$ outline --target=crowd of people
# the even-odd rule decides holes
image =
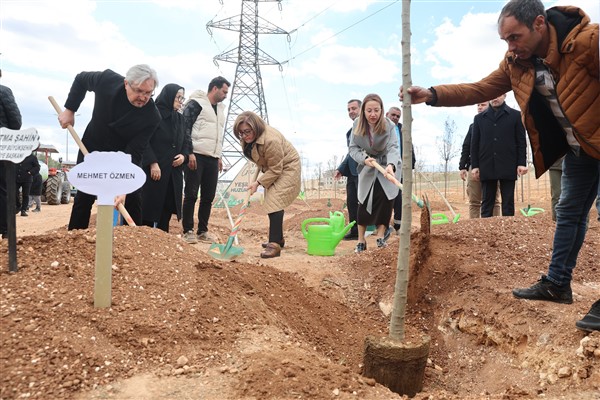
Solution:
[[[600,90],[598,48],[598,24],[593,24],[583,10],[569,6],[558,6],[546,10],[540,0],[511,0],[503,7],[498,20],[498,33],[509,47],[498,68],[478,82],[407,88],[413,104],[451,107],[477,104],[478,112],[465,138],[459,167],[462,180],[467,179],[471,218],[514,215],[514,189],[517,178],[527,173],[525,133],[530,137],[536,178],[550,169],[553,183],[553,218],[556,222],[552,254],[547,273],[530,287],[513,289],[514,298],[571,304],[573,300],[571,285],[578,255],[587,231],[588,214],[594,202],[600,203]],[[226,98],[231,83],[219,75],[210,82],[207,91],[196,90],[185,100],[185,88],[175,83],[166,84],[154,102],[152,98],[159,83],[156,71],[146,65],[135,65],[123,76],[110,70],[80,73],[75,77],[63,111],[58,117],[62,128],[74,124],[74,117],[87,92],[95,92],[94,112],[81,140],[89,151],[121,151],[131,155],[132,162],[143,168],[147,176],[146,184],[134,193],[115,197],[115,207],[123,202],[135,222],[169,231],[169,222],[174,214],[182,223],[184,240],[189,243],[214,242],[217,238],[209,232],[209,221],[219,174],[223,170],[222,157]],[[357,241],[355,253],[367,250],[366,234],[368,226],[375,226],[376,247],[385,247],[392,231],[399,229],[402,217],[401,190],[392,180],[402,181],[402,128],[399,108],[391,107],[385,114],[382,98],[376,94],[368,94],[361,100],[352,98],[347,104],[348,115],[354,124],[346,133],[348,153],[335,172],[334,178],[346,177],[346,202],[350,221],[357,223],[343,239]],[[245,157],[263,173],[248,185],[250,194],[262,186],[265,192],[264,206],[269,218],[268,239],[260,256],[264,258],[279,257],[285,245],[283,226],[284,211],[299,194],[301,165],[298,153],[284,135],[253,112],[247,111],[239,115],[233,127]],[[77,191],[68,229],[83,229],[88,227],[94,196]],[[1,86],[0,123],[12,129],[20,129],[21,118],[9,88]],[[28,194],[38,167],[25,160],[17,171],[23,194],[20,207],[21,215],[27,216]],[[593,304],[588,314],[575,325],[582,330],[600,330],[600,300]],[[6,208],[5,174],[0,174],[0,207]],[[514,93],[520,112],[509,107],[504,100],[508,91]],[[6,212],[1,212],[0,230],[6,234]],[[197,228],[193,219],[199,191],[200,196]],[[77,162],[84,161],[80,151]],[[405,96],[401,87],[400,100]]]

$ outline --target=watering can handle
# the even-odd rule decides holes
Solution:
[[[319,222],[325,222],[329,224],[330,221],[329,218],[310,218],[305,220],[304,220],[301,225],[301,230],[304,236],[305,235],[307,234],[306,228],[305,230],[305,225],[310,223]]]

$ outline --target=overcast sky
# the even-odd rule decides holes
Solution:
[[[206,28],[207,23],[241,14],[241,0],[163,0],[162,1],[0,0],[0,64],[3,76],[1,82],[12,89],[23,115],[23,127],[37,127],[42,143],[55,145],[63,157],[72,160],[76,157],[76,144],[60,126],[47,97],[52,94],[63,106],[74,76],[79,72],[111,69],[124,75],[130,66],[145,62],[157,70],[161,86],[173,82],[184,86],[188,95],[195,89],[207,89],[208,81],[219,74],[234,83],[236,64],[212,61],[215,56],[238,46],[237,32]],[[386,109],[399,104],[397,94],[402,79],[401,34],[402,1],[342,0],[284,0],[280,3],[260,1],[258,6],[261,17],[291,34],[287,35],[261,35],[259,42],[262,49],[283,65],[261,67],[264,90],[270,124],[280,130],[302,154],[305,171],[313,171],[320,162],[325,168],[336,156],[338,160],[346,154],[345,132],[352,126],[345,108],[350,98],[362,98],[369,93],[378,93],[382,98]],[[478,80],[496,68],[507,48],[497,35],[496,20],[504,1],[413,1],[411,5],[412,81],[421,86]],[[413,108],[413,141],[419,158],[430,168],[440,168],[440,159],[436,142],[443,132],[445,119],[449,117],[457,123],[457,136],[461,142],[476,111],[474,106],[458,108],[435,108],[419,105]],[[547,7],[560,3],[580,6],[598,23],[600,11],[597,0],[545,1]],[[93,94],[88,94],[76,118],[75,129],[82,135],[93,106]],[[510,94],[506,102],[517,107]],[[451,165],[456,168],[457,159]]]

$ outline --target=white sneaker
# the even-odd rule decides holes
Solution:
[[[196,235],[193,231],[189,231],[185,233],[184,232],[183,239],[184,241],[190,244],[194,244],[198,243],[198,240]]]

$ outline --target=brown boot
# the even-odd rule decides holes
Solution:
[[[266,244],[265,250],[260,254],[261,259],[262,258],[270,258],[279,257],[281,252],[281,247],[278,243],[272,242]]]
[[[285,244],[285,239],[280,240],[282,241],[277,242],[273,242],[273,243],[277,243],[282,248],[284,248]],[[263,243],[260,245],[264,248],[266,248],[269,243],[267,242],[268,243]]]

